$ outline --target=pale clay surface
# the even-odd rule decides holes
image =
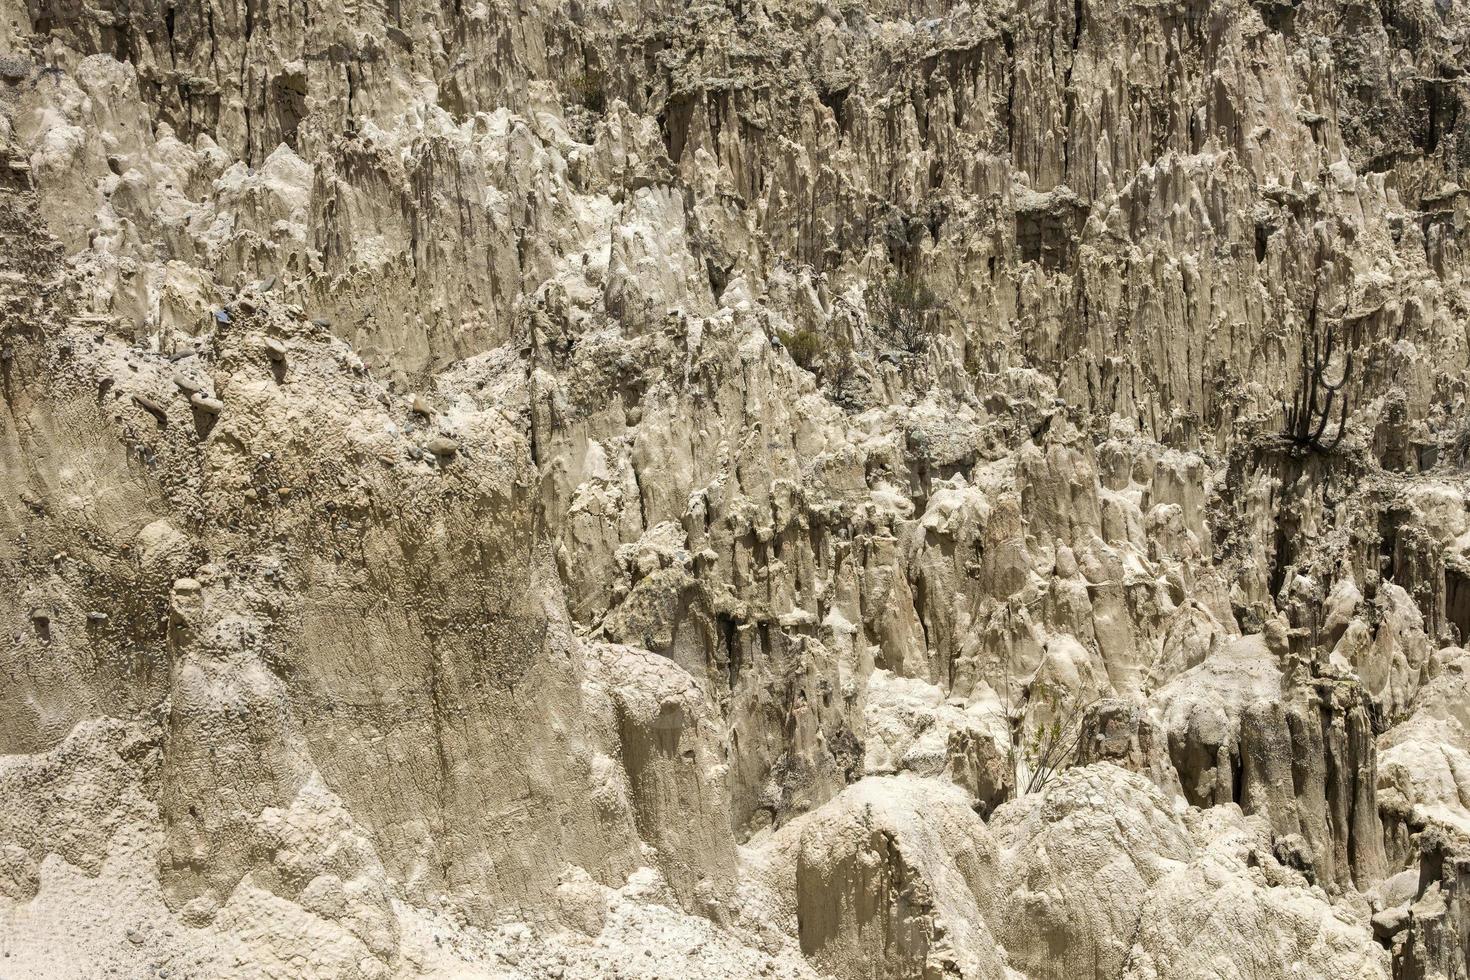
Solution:
[[[525,978],[930,980],[1465,977],[1470,956],[1470,420],[1470,9],[1461,0],[898,3],[891,0],[173,2],[0,1],[0,980]],[[1347,422],[1287,441],[1313,333],[1333,335]],[[1051,730],[1076,739],[1055,773],[1035,749]]]

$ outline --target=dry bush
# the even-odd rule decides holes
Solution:
[[[870,322],[881,338],[909,354],[921,353],[937,325],[938,302],[932,291],[916,273],[895,273],[869,283],[864,294]]]

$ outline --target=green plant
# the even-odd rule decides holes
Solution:
[[[854,347],[852,342],[846,335],[835,338],[829,346],[821,361],[821,376],[833,401],[842,406],[850,408],[855,407],[860,399],[856,390],[858,373]]]
[[[967,349],[963,366],[965,371],[970,377],[975,378],[985,373],[986,366],[982,352],[977,348],[972,346]]]
[[[792,331],[778,330],[778,337],[795,363],[803,369],[816,374],[834,402],[845,407],[854,407],[859,400],[856,388],[858,377],[858,366],[852,341],[844,335],[825,338],[807,327]]]
[[[869,283],[864,294],[870,322],[881,337],[909,354],[917,354],[923,350],[937,323],[937,299],[931,290],[916,273],[895,273]]]
[[[793,331],[778,330],[779,338],[796,364],[805,370],[815,371],[822,354],[822,341],[816,332],[807,328],[800,328]]]
[[[598,115],[605,113],[607,98],[607,78],[601,71],[589,69],[570,77],[568,81],[569,91],[575,103]]]
[[[1023,794],[1039,792],[1053,779],[1076,763],[1088,710],[1097,702],[1096,698],[1084,700],[1081,695],[1058,689],[1040,680],[1032,686],[1027,706],[1039,704],[1041,722],[1029,731],[1023,731],[1015,761],[1017,785]]]

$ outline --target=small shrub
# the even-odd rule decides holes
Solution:
[[[977,378],[986,373],[986,364],[983,353],[979,348],[972,346],[967,349],[963,366],[966,373],[973,378]]]
[[[607,80],[605,75],[599,71],[590,69],[572,76],[568,82],[569,91],[575,103],[596,114],[600,115],[605,112],[607,100]]]
[[[824,337],[816,331],[804,328],[793,331],[778,331],[779,338],[794,362],[803,369],[816,375],[834,403],[849,408],[855,407],[860,400],[857,389],[859,372],[853,342],[845,335]]]
[[[778,331],[779,338],[796,364],[808,371],[815,371],[822,354],[822,340],[815,331],[805,328],[792,331]]]
[[[1462,472],[1470,468],[1470,421],[1468,421],[1453,438],[1450,444],[1442,451],[1452,466]]]
[[[859,398],[857,389],[858,372],[853,343],[848,337],[842,336],[835,339],[828,347],[821,364],[821,376],[833,401],[843,407],[852,408],[858,404]]]
[[[921,353],[935,328],[938,302],[932,290],[914,273],[901,274],[896,273],[870,283],[864,293],[870,322],[883,339],[910,354]]]
[[[1053,778],[1072,766],[1077,759],[1088,709],[1096,703],[1096,699],[1084,701],[1080,695],[1057,689],[1043,682],[1036,682],[1027,701],[1042,705],[1042,717],[1048,720],[1033,730],[1023,734],[1016,762],[1016,785],[1021,788],[1022,795],[1041,791]]]
[[[1286,422],[1282,437],[1294,445],[1316,452],[1332,452],[1346,435],[1349,409],[1348,393],[1343,390],[1350,378],[1353,364],[1353,350],[1347,351],[1339,379],[1334,383],[1327,380],[1326,372],[1333,359],[1337,334],[1328,326],[1324,343],[1320,338],[1314,311],[1310,337],[1303,341],[1298,388],[1291,405],[1284,409]],[[1342,395],[1335,430],[1329,432],[1334,400],[1341,391]]]

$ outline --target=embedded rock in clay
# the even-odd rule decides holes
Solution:
[[[1464,645],[1470,637],[1470,88],[1470,8],[1455,2],[1168,0],[1150,4],[729,0],[706,3],[139,3],[0,0],[0,975],[20,977],[599,978],[1445,977],[1465,974],[1470,768]]]

